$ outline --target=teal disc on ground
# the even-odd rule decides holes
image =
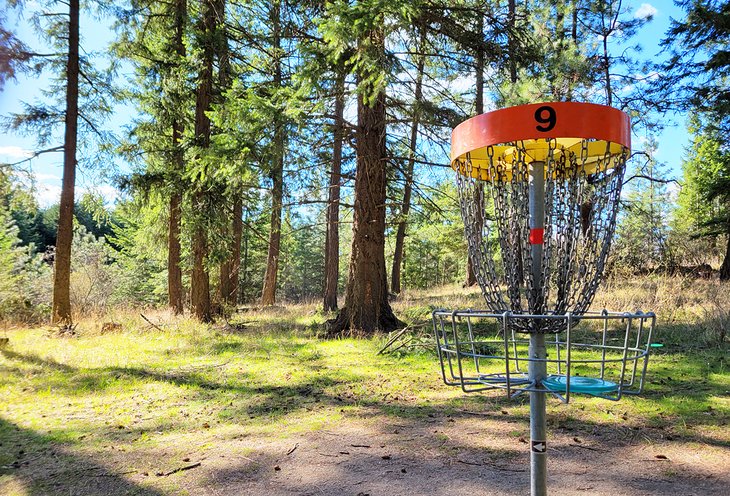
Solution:
[[[570,393],[580,393],[594,395],[602,395],[608,393],[616,392],[618,387],[616,383],[597,378],[575,376],[571,376],[570,383]],[[543,386],[550,391],[559,392],[565,392],[567,381],[565,376],[550,376],[542,381]]]

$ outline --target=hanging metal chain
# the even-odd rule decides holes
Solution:
[[[538,281],[533,277],[529,219],[529,180],[531,157],[524,141],[515,142],[499,147],[501,156],[494,147],[488,147],[486,165],[477,171],[468,153],[465,162],[455,164],[462,216],[469,248],[469,256],[488,308],[495,312],[510,311],[517,314],[583,314],[589,307],[601,280],[615,228],[619,200],[628,150],[613,155],[608,142],[603,156],[592,158],[590,152],[591,140],[582,140],[579,147],[563,148],[556,139],[549,139],[545,156],[544,225],[542,271]],[[561,321],[516,319],[511,325],[519,332],[559,332],[565,324]]]

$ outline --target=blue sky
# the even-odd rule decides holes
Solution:
[[[635,14],[640,16],[653,12],[653,19],[638,34],[634,40],[643,46],[645,57],[655,59],[659,50],[658,43],[663,38],[672,17],[679,19],[684,13],[674,5],[672,0],[655,0],[651,2],[625,2]],[[62,154],[56,153],[40,156],[23,165],[35,178],[36,196],[43,207],[57,202],[60,196],[60,185],[62,170]],[[664,131],[657,136],[659,144],[655,159],[667,165],[670,175],[681,177],[680,167],[683,150],[688,143],[684,115],[673,116]],[[20,76],[17,81],[9,81],[0,96],[0,114],[4,115],[20,111],[20,101],[32,101],[40,96],[40,90],[47,85],[47,78],[42,78]],[[0,162],[16,162],[23,159],[36,147],[34,138],[3,132],[0,136]],[[99,171],[80,169],[77,175],[77,197],[90,190],[103,195],[110,204],[119,194],[101,175]],[[113,38],[106,23],[85,16],[81,21],[81,33],[86,45],[99,50]],[[16,31],[19,37],[34,48],[43,48],[41,43],[25,21],[18,19],[11,10],[8,14],[10,27]],[[108,126],[121,134],[122,128],[132,117],[132,109],[120,107]],[[643,137],[634,136],[634,148],[639,149]],[[26,10],[32,9],[34,1],[26,1]]]

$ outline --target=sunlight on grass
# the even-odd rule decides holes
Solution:
[[[435,353],[424,346],[378,356],[386,338],[321,340],[318,336],[326,317],[307,305],[260,312],[245,312],[228,324],[206,326],[187,320],[151,313],[164,330],[154,329],[141,320],[126,319],[122,332],[101,335],[88,323],[77,338],[50,338],[42,328],[10,331],[10,345],[0,352],[0,487],[7,494],[43,493],[46,482],[17,480],[15,465],[53,451],[67,477],[77,477],[69,467],[79,463],[100,470],[134,473],[141,478],[134,487],[154,487],[157,491],[179,493],[174,478],[148,479],[138,475],[161,469],[162,460],[209,456],[223,445],[234,455],[245,457],[261,439],[282,440],[353,421],[376,426],[388,418],[395,422],[419,422],[429,417],[475,412],[522,423],[508,426],[507,436],[522,437],[527,424],[528,408],[525,397],[509,402],[501,392],[467,395],[442,383]],[[725,358],[726,345],[682,348],[680,340],[652,355],[645,395],[616,402],[577,396],[568,406],[551,401],[548,411],[550,429],[657,429],[690,442],[729,446],[728,423],[730,379]],[[473,299],[473,292],[455,299],[446,290],[429,301],[426,295],[412,294],[402,305],[416,321],[429,320],[431,309]],[[671,323],[660,322],[658,335]],[[26,491],[27,483],[36,489]]]

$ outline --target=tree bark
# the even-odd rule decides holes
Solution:
[[[78,109],[79,71],[79,0],[69,0],[69,13],[67,75],[65,126],[64,147],[64,168],[59,213],[59,217],[54,264],[54,281],[52,311],[52,323],[57,324],[70,324],[72,320],[70,296],[71,247],[73,236],[74,196],[76,163]]]
[[[182,194],[179,192],[175,192],[170,196],[169,209],[168,234],[168,300],[169,306],[174,315],[178,315],[183,313],[183,298],[181,260],[181,249],[180,234],[181,212]]]
[[[240,197],[234,201],[233,236],[233,248],[230,279],[230,290],[227,301],[230,305],[234,305],[238,304],[239,285],[241,262],[242,228],[243,203]]]
[[[230,281],[232,269],[231,266],[231,257],[226,257],[220,262],[219,269],[218,300],[222,309],[223,304],[227,303],[231,291],[230,286]],[[230,234],[228,227],[224,225],[223,230],[223,237],[227,240]],[[232,225],[232,211],[231,214],[224,219]]]
[[[422,87],[425,63],[425,59],[423,55],[425,42],[425,29],[422,28],[419,45],[419,55],[417,61],[417,73],[414,94],[414,106],[409,145],[409,158],[406,166],[405,177],[404,193],[400,211],[400,219],[398,223],[391,275],[391,293],[396,294],[401,293],[401,271],[403,263],[403,255],[408,216],[410,211],[413,181],[413,176],[416,153],[418,130],[420,122],[420,106],[423,99]]]
[[[337,301],[339,273],[339,211],[342,153],[344,133],[344,124],[343,120],[345,95],[345,73],[344,68],[339,68],[335,84],[335,115],[333,131],[333,147],[332,168],[329,180],[328,203],[326,216],[325,263],[324,299],[323,308],[325,312],[334,311],[338,308]]]
[[[191,297],[192,315],[200,321],[207,322],[212,320],[209,288],[210,284],[208,270],[206,264],[208,253],[207,221],[205,213],[208,209],[208,198],[203,185],[198,185],[193,200],[197,219],[195,223],[192,242],[193,266],[191,277]],[[210,108],[212,90],[214,49],[213,38],[216,25],[216,13],[211,0],[202,0],[203,17],[201,26],[203,50],[196,96],[195,119],[195,134],[196,144],[204,150],[210,146],[211,123],[206,113]]]
[[[516,55],[517,49],[515,40],[516,20],[516,0],[508,0],[508,41],[510,82],[514,85],[518,81],[517,70],[517,64]],[[483,23],[483,18],[481,18],[479,22]]]
[[[274,120],[274,154],[271,173],[272,190],[271,226],[268,246],[267,263],[261,300],[261,306],[270,306],[275,304],[281,236],[281,221],[283,197],[283,178],[285,129],[280,109],[276,108]],[[281,9],[281,4],[278,2],[272,5],[271,15],[273,40],[272,47],[274,55],[274,76],[273,83],[274,91],[278,91],[282,84],[281,49],[281,25],[280,21]]]
[[[363,93],[358,94],[358,123],[356,135],[357,168],[356,172],[352,247],[344,306],[336,318],[328,322],[329,334],[356,333],[371,334],[378,331],[391,331],[403,325],[394,315],[388,300],[388,289],[385,259],[386,141],[385,123],[386,117],[385,92],[383,88],[368,88],[375,99],[366,104]],[[381,26],[368,31],[370,58],[384,63],[384,33]],[[368,75],[363,73],[367,69],[359,68],[358,81],[361,85]]]
[[[719,279],[722,281],[730,281],[730,226],[728,226],[727,242],[726,249],[726,253],[722,264],[719,271]]]
[[[229,305],[236,305],[238,301],[239,274],[241,257],[242,221],[242,201],[239,196],[234,202],[231,229],[230,256],[221,263],[220,272],[219,297],[221,301]]]
[[[228,254],[220,264],[219,273],[218,297],[221,304],[236,305],[237,301],[241,248],[242,216],[242,202],[240,188],[234,188],[234,198],[231,204],[231,209],[229,217],[230,229],[224,227],[223,237],[227,240],[228,248]],[[218,105],[225,105],[225,92],[231,87],[232,79],[230,60],[230,52],[224,18],[225,8],[225,0],[215,0],[218,14],[218,27],[219,33],[216,40],[216,53],[218,60],[218,86],[214,96]]]
[[[277,159],[274,165],[275,169],[272,173],[271,179],[273,184],[272,193],[272,200],[270,230],[267,257],[267,266],[265,274],[261,300],[261,306],[273,306],[276,302],[276,293],[281,236],[281,223],[283,196],[283,175],[281,170],[283,167],[283,160]]]
[[[484,111],[484,98],[483,94],[484,84],[484,73],[485,55],[482,47],[478,47],[476,54],[476,90],[475,105],[476,115],[481,115]],[[481,232],[483,220],[483,195],[481,195],[482,185],[479,185],[475,191],[475,196],[473,200],[477,206],[475,219],[476,227],[476,232]],[[473,286],[477,283],[476,276],[476,269],[472,261],[470,256],[467,255],[467,274],[465,286],[469,287]],[[516,66],[510,54],[510,67],[511,81],[514,85],[516,78]],[[514,28],[513,24],[514,10],[513,12],[514,0],[510,0],[510,29]],[[480,14],[477,28],[481,34],[483,31],[483,16]],[[513,76],[515,80],[512,80]]]
[[[168,240],[168,300],[170,308],[174,315],[182,314],[184,309],[183,304],[182,271],[180,264],[181,260],[180,226],[181,222],[181,207],[183,196],[180,190],[173,186],[175,189],[171,195],[169,205]],[[183,40],[183,36],[187,11],[187,0],[176,0],[174,7],[174,33],[173,44],[175,52],[179,59],[185,58],[185,48]],[[180,144],[184,129],[184,125],[181,120],[175,118],[172,123],[172,133],[173,167],[177,173],[182,173],[184,169],[184,155]]]

